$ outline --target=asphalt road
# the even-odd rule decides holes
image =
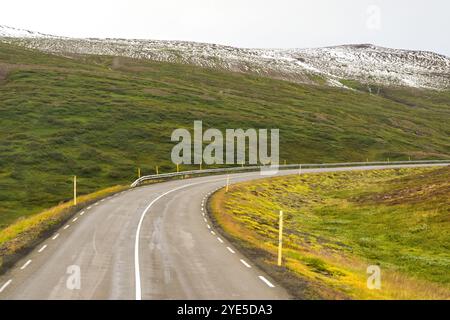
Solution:
[[[289,294],[266,274],[262,272],[225,240],[219,237],[212,228],[203,208],[209,194],[226,183],[226,175],[172,181],[135,188],[105,199],[79,212],[63,226],[0,278],[0,300],[9,299],[289,299]],[[230,175],[230,183],[263,178],[258,172]],[[326,169],[305,169],[301,172],[381,169],[386,166],[369,166]],[[279,175],[296,174],[297,170],[281,171]],[[79,270],[80,282],[74,281]],[[407,167],[417,167],[422,165],[410,165]]]

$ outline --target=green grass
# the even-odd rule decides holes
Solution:
[[[153,173],[157,164],[162,172],[176,170],[170,159],[170,152],[173,145],[170,141],[171,132],[178,127],[192,128],[193,120],[203,120],[205,128],[279,128],[281,133],[281,158],[289,163],[298,162],[321,162],[395,159],[444,158],[450,155],[450,129],[447,122],[450,117],[450,92],[412,91],[405,89],[384,89],[379,96],[356,91],[336,89],[322,86],[307,86],[236,73],[222,72],[191,66],[119,58],[91,56],[59,57],[0,43],[0,230],[19,218],[39,212],[71,198],[71,176],[75,174],[79,177],[79,191],[84,194],[112,185],[128,183],[135,179],[137,167],[141,167],[143,175]]]
[[[234,185],[227,194],[219,194],[215,207],[219,222],[227,232],[247,243],[262,247],[269,252],[276,253],[279,210],[284,210],[284,227],[286,263],[289,269],[300,276],[328,285],[353,297],[362,298],[450,298],[450,193],[450,167],[444,168],[398,169],[371,171],[309,174],[275,178]],[[379,292],[372,292],[364,288],[366,276],[365,269],[369,265],[379,265],[382,270],[383,289]]]

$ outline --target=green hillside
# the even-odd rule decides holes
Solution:
[[[197,67],[120,58],[89,56],[63,58],[0,43],[0,229],[22,216],[29,215],[71,198],[71,175],[78,174],[80,193],[86,193],[108,186],[133,181],[138,165],[144,174],[153,173],[157,164],[161,172],[174,171],[174,165],[170,162],[171,132],[178,127],[192,128],[193,120],[203,120],[204,127],[227,128],[279,128],[281,137],[281,158],[289,163],[306,162],[356,161],[393,159],[448,158],[450,154],[450,92],[423,91],[395,88],[382,88],[379,95],[320,86],[307,86],[248,75],[216,71]]]
[[[240,183],[232,186],[227,194],[222,190],[214,195],[211,200],[214,216],[222,229],[234,239],[247,255],[258,261],[288,288],[298,293],[298,287],[288,275],[309,282],[309,290],[322,293],[326,298],[347,297],[362,299],[448,299],[450,295],[450,183],[450,166],[441,168],[416,168],[305,174]],[[279,210],[284,210],[284,269],[276,267],[277,255]],[[371,290],[367,288],[367,269],[368,265],[377,265],[381,268],[382,290]]]

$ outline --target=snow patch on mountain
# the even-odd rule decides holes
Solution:
[[[3,25],[0,25],[0,38],[53,38],[58,38],[58,37],[41,33],[28,30],[20,29],[7,26]]]
[[[393,85],[433,89],[450,89],[450,59],[445,56],[430,52],[393,49],[366,44],[304,49],[248,49],[214,44],[178,41],[111,39],[82,39],[51,36],[29,31],[0,26],[0,40],[30,48],[61,55],[78,54],[108,55],[196,65],[204,67],[254,74],[301,83],[323,84],[345,87],[343,80],[355,80],[362,83],[382,85]]]

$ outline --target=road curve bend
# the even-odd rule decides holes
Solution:
[[[62,227],[0,277],[0,300],[11,299],[268,299],[290,299],[289,293],[215,232],[205,213],[205,206],[208,195],[226,184],[226,175],[171,181],[135,188],[104,199],[78,212]],[[417,167],[430,165],[392,165],[380,166],[304,169],[302,173],[315,172],[380,169],[398,167]],[[266,178],[257,172],[230,175],[230,183]],[[296,174],[297,170],[280,171],[278,175]]]

